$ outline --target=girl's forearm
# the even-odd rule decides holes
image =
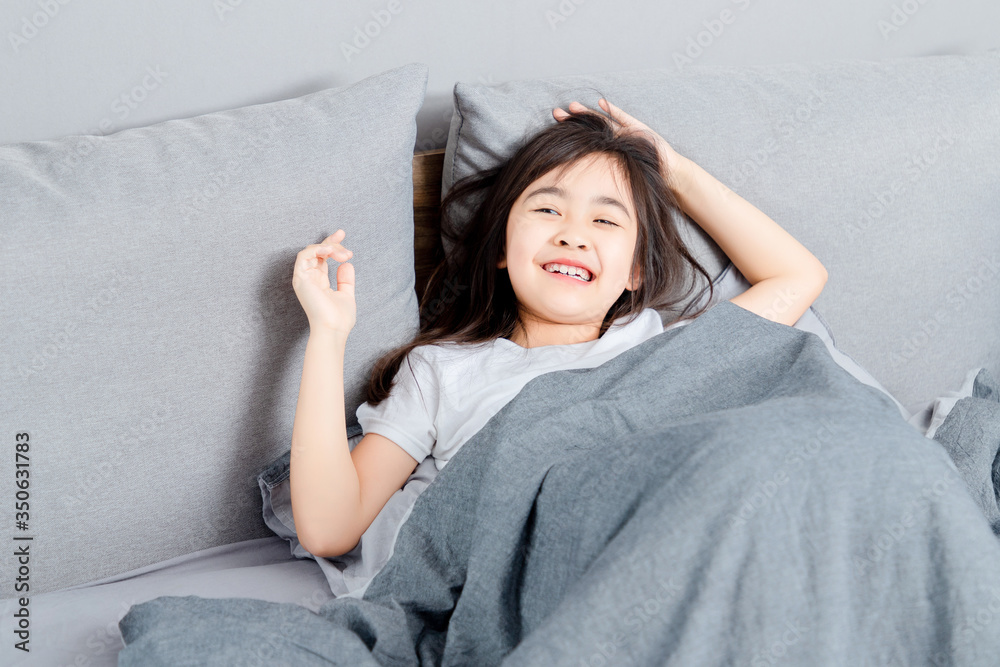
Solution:
[[[827,272],[818,259],[769,217],[723,184],[690,159],[685,158],[673,170],[672,189],[683,211],[705,230],[751,284],[773,277],[789,275],[816,275],[825,277]]]
[[[344,362],[346,335],[312,331],[308,337],[293,428],[290,461],[290,484],[293,515],[297,536],[305,548],[315,555],[323,555],[339,547],[350,548],[356,541],[346,545],[341,543],[352,539],[360,507],[360,484],[347,442],[344,397]]]

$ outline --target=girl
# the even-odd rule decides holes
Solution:
[[[556,370],[593,367],[665,330],[658,309],[670,309],[691,295],[684,279],[687,264],[712,282],[704,268],[690,255],[668,218],[672,209],[680,208],[713,238],[753,287],[730,301],[765,318],[792,326],[820,294],[828,275],[820,262],[771,219],[672,148],[652,129],[601,98],[598,102],[608,117],[576,102],[552,112],[556,120],[517,151],[505,164],[458,181],[442,202],[442,229],[454,248],[435,271],[421,300],[424,304],[449,281],[458,297],[434,319],[428,313],[415,339],[383,356],[374,366],[365,402],[355,412],[365,435],[352,451],[347,448],[342,373],[346,340],[355,323],[354,272],[343,229],[297,253],[292,285],[311,324],[292,436],[290,481],[294,521],[301,544],[315,556],[334,557],[352,550],[380,510],[426,456],[433,456],[438,470],[533,377]],[[472,195],[480,195],[468,224],[459,225],[452,207]],[[338,260],[336,292],[330,287],[326,258]],[[700,311],[667,327],[682,326],[705,311],[713,293]]]

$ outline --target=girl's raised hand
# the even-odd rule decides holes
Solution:
[[[347,234],[341,229],[324,239],[322,243],[308,245],[298,253],[293,270],[292,286],[306,314],[312,331],[320,329],[342,333],[347,336],[356,323],[355,274],[353,265],[346,261],[354,255],[340,243]],[[341,262],[336,271],[337,290],[332,290],[328,272],[327,257]]]
[[[610,117],[618,122],[620,126],[619,132],[627,136],[633,134],[640,134],[652,141],[657,150],[666,169],[667,182],[673,190],[677,187],[686,168],[687,159],[675,151],[660,135],[647,125],[633,117],[608,101],[604,98],[600,98],[598,102],[602,109],[608,113]],[[591,111],[588,107],[574,100],[569,106],[570,111],[577,113]],[[558,122],[571,115],[557,106],[553,111],[554,117]]]

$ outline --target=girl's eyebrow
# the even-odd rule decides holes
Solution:
[[[525,201],[537,196],[544,195],[554,195],[562,198],[566,198],[566,193],[561,187],[555,186],[546,186],[535,189],[526,197]],[[605,195],[595,195],[591,200],[592,203],[600,205],[607,205],[619,208],[626,216],[630,218],[627,208],[618,200],[612,197]]]

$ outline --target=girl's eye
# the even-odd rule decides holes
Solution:
[[[620,226],[616,224],[616,223],[602,219],[598,219],[597,221],[605,224],[615,226]],[[555,212],[554,209],[546,208],[537,209],[533,212],[550,211]]]

